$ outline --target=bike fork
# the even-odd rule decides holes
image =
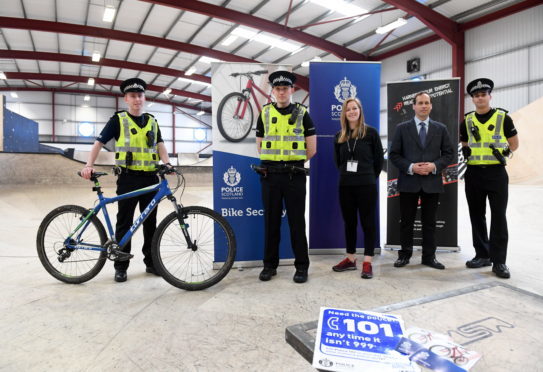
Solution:
[[[198,250],[197,249],[196,241],[192,242],[191,238],[188,231],[188,226],[185,222],[184,217],[182,211],[182,206],[178,204],[177,203],[175,198],[172,194],[168,198],[172,203],[176,212],[177,218],[181,229],[187,244],[188,248],[194,251]]]

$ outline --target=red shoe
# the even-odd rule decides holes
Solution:
[[[356,258],[354,262],[350,261],[350,259],[348,258],[346,258],[341,261],[341,262],[334,266],[333,267],[333,271],[340,272],[348,270],[356,270]]]
[[[362,272],[361,277],[365,279],[371,279],[373,276],[372,266],[370,262],[363,262],[362,267]]]

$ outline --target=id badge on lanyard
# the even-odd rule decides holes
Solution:
[[[354,150],[355,150],[358,138],[356,138],[355,141],[352,151],[351,152],[349,141],[347,140],[348,151],[351,159],[347,161],[346,171],[349,172],[357,172],[358,166],[358,160],[354,160]]]

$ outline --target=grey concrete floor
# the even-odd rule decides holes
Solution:
[[[444,272],[418,265],[419,252],[406,268],[394,269],[395,252],[385,251],[374,260],[374,280],[361,280],[358,272],[334,273],[330,267],[343,257],[339,255],[311,256],[310,280],[301,286],[292,282],[293,267],[282,265],[273,281],[264,283],[258,280],[259,269],[232,270],[226,278],[214,287],[198,292],[187,292],[174,288],[160,278],[145,274],[139,251],[128,270],[129,281],[119,284],[113,282],[113,266],[110,262],[97,277],[83,285],[66,285],[49,276],[38,261],[35,245],[36,230],[43,217],[52,209],[63,204],[92,205],[95,198],[89,187],[67,187],[60,185],[0,185],[0,269],[2,276],[0,287],[0,369],[8,371],[45,370],[90,371],[115,370],[216,371],[220,370],[275,371],[311,371],[312,367],[285,342],[285,328],[291,325],[316,320],[321,306],[351,309],[369,309],[497,280],[488,268],[468,270],[463,263],[472,257],[471,234],[462,182],[459,186],[459,241],[462,251],[457,253],[439,253],[437,258],[448,267]],[[511,185],[508,214],[510,235],[508,263],[513,276],[506,283],[543,296],[542,256],[543,230],[541,219],[543,187]],[[183,200],[185,205],[211,205],[211,188],[188,187]],[[496,336],[492,341],[497,349],[508,353],[507,340]],[[455,311],[448,309],[438,315],[448,324],[454,324]],[[382,241],[384,241],[386,199],[382,196]],[[159,218],[170,212],[170,206],[165,203],[159,210]],[[532,329],[540,339],[543,335],[540,323]],[[424,327],[423,319],[417,325],[415,317],[407,325]],[[135,237],[135,248],[141,244],[141,231]],[[109,186],[105,192],[112,194],[115,190]],[[476,365],[472,371],[484,371]]]

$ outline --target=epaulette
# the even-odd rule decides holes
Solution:
[[[464,114],[465,118],[466,117],[470,114],[475,112],[476,111],[471,111]]]
[[[145,112],[147,113],[144,113],[144,115],[147,115],[152,117],[155,118],[153,114],[149,113]]]
[[[500,110],[506,113],[506,115],[509,111],[505,109],[497,107],[497,108],[494,109],[499,110]]]

